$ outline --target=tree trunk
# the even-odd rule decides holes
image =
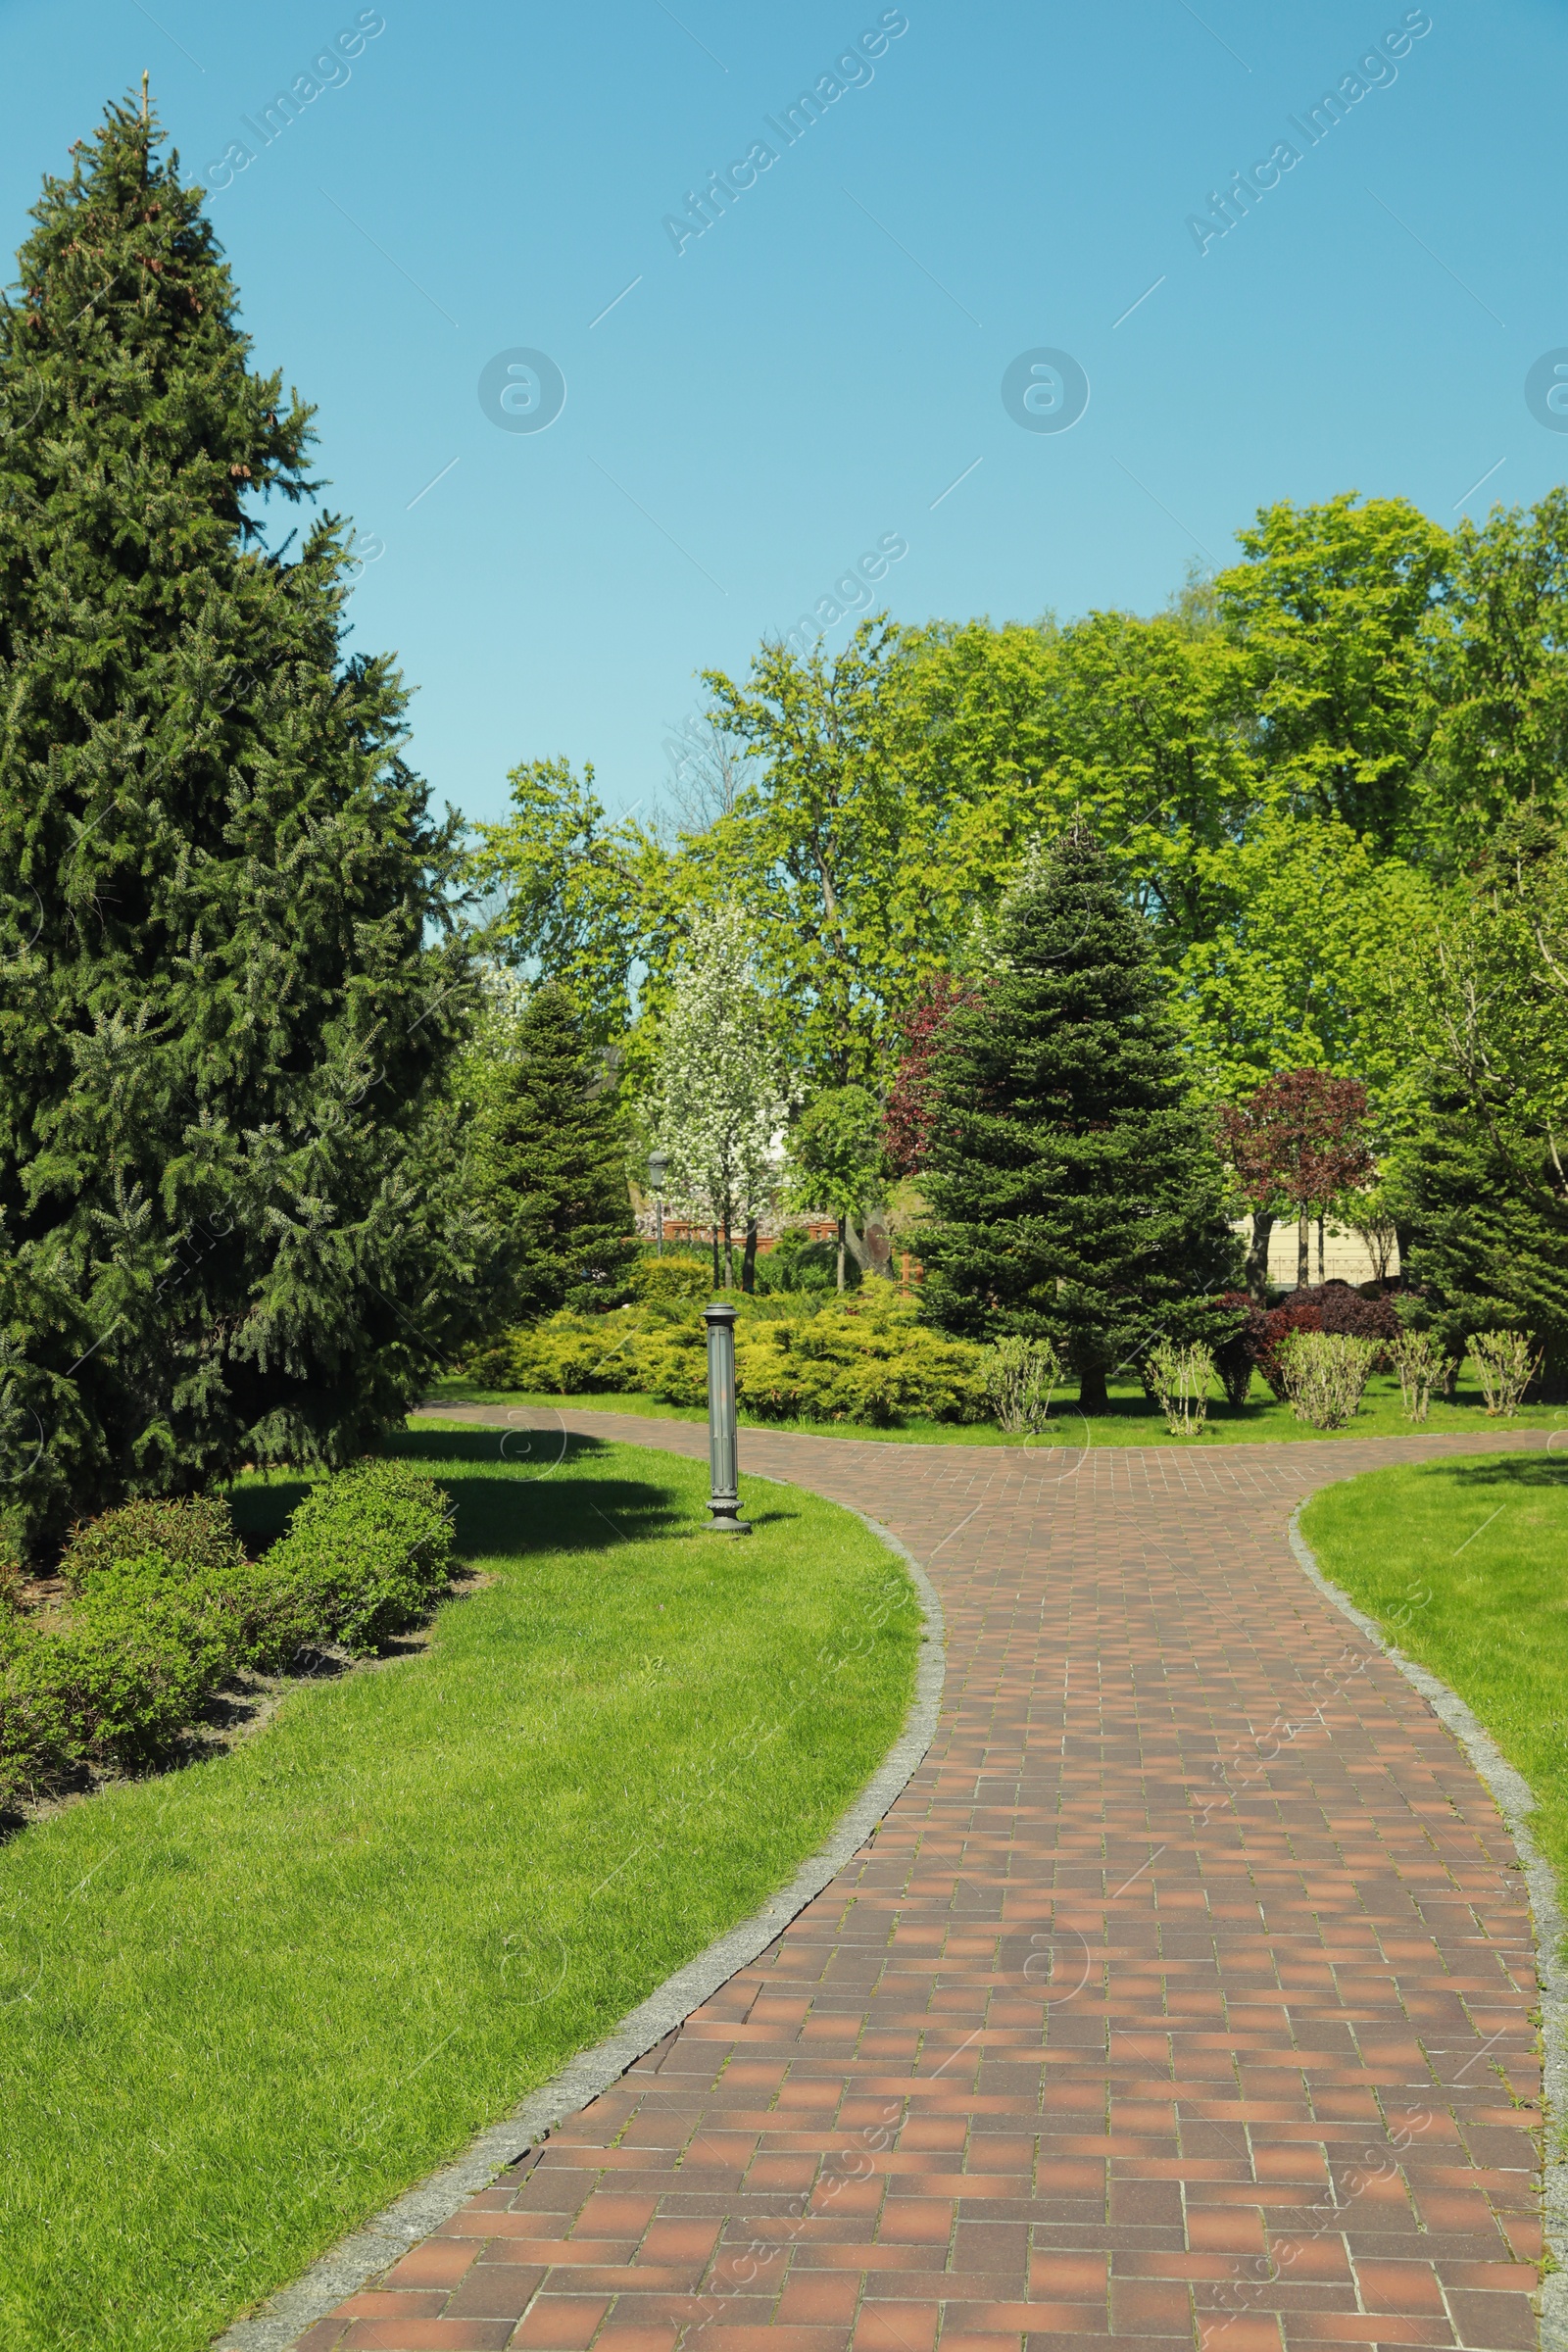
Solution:
[[[723,1263],[724,1287],[729,1290],[734,1284],[734,1274],[732,1237],[727,1209],[723,1219],[722,1231],[723,1239]]]
[[[1250,1296],[1258,1307],[1265,1308],[1267,1303],[1269,1250],[1273,1227],[1276,1221],[1272,1212],[1258,1208],[1252,1212],[1252,1234],[1246,1261],[1246,1285]]]
[[[842,1294],[846,1287],[847,1217],[840,1216],[837,1223],[837,1291]]]
[[[742,1291],[748,1295],[756,1292],[756,1268],[758,1249],[758,1223],[754,1216],[746,1224],[741,1282]]]
[[[716,1221],[711,1228],[712,1274],[712,1285],[716,1294],[720,1286],[720,1267],[718,1227]]]
[[[1105,1370],[1099,1366],[1085,1369],[1080,1373],[1080,1391],[1079,1403],[1080,1411],[1086,1415],[1103,1413],[1108,1407]]]
[[[1298,1266],[1297,1287],[1301,1290],[1309,1286],[1310,1271],[1309,1260],[1310,1220],[1306,1210],[1302,1209],[1299,1214],[1298,1232]]]
[[[1317,1220],[1318,1282],[1320,1286],[1326,1281],[1326,1270],[1325,1218],[1321,1214]]]

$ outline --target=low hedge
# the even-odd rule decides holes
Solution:
[[[0,1798],[39,1794],[91,1768],[142,1769],[169,1751],[220,1690],[247,1670],[278,1671],[330,1644],[361,1655],[418,1619],[451,1577],[454,1547],[449,1500],[430,1478],[405,1463],[375,1461],[335,1475],[313,1489],[292,1515],[285,1535],[255,1561],[247,1557],[224,1501],[210,1497],[130,1503],[75,1530],[60,1562],[68,1601],[56,1618],[8,1613],[0,1618]]]
[[[971,1422],[988,1418],[983,1348],[937,1332],[918,1321],[915,1303],[888,1285],[868,1284],[857,1293],[825,1302],[819,1296],[736,1298],[737,1395],[745,1409],[758,1417],[820,1419],[885,1426],[906,1417]],[[706,1402],[706,1334],[690,1301],[651,1299],[596,1317],[562,1312],[536,1325],[508,1332],[461,1365],[464,1376],[482,1386],[549,1395],[638,1393],[689,1407]]]

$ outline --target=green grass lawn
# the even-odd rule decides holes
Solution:
[[[1463,1697],[1540,1799],[1530,1828],[1563,1885],[1568,1868],[1568,1449],[1378,1470],[1322,1491],[1303,1511],[1302,1528],[1324,1573],[1379,1623],[1401,1650],[1429,1668]]]
[[[741,1411],[742,1426],[900,1443],[991,1446],[1218,1445],[1264,1440],[1318,1440],[1326,1436],[1381,1437],[1411,1434],[1417,1429],[1488,1434],[1529,1427],[1568,1427],[1568,1407],[1530,1404],[1506,1421],[1488,1418],[1481,1389],[1467,1358],[1452,1402],[1434,1399],[1426,1424],[1416,1425],[1403,1418],[1398,1379],[1392,1374],[1374,1376],[1365,1394],[1361,1410],[1346,1431],[1319,1432],[1297,1420],[1289,1403],[1276,1401],[1260,1377],[1254,1374],[1250,1398],[1240,1409],[1212,1400],[1203,1432],[1196,1437],[1171,1436],[1157,1407],[1149,1402],[1137,1379],[1109,1382],[1109,1412],[1088,1421],[1078,1413],[1071,1393],[1056,1401],[1048,1431],[1026,1441],[990,1425],[909,1420],[893,1429],[877,1429],[858,1423],[798,1420],[762,1422]],[[451,1378],[433,1385],[431,1400],[552,1407],[576,1411],[594,1410],[704,1422],[707,1414],[638,1395],[597,1394],[550,1396],[487,1390]]]
[[[789,1878],[873,1771],[901,1728],[912,1686],[920,1614],[904,1569],[852,1515],[785,1485],[752,1484],[750,1542],[703,1534],[705,1471],[666,1454],[577,1439],[548,1474],[500,1459],[496,1434],[423,1430],[402,1449],[435,1469],[456,1499],[461,1552],[495,1581],[442,1607],[432,1647],[291,1690],[258,1736],[225,1754],[147,1782],[122,1784],[22,1831],[0,1848],[0,2340],[9,2352],[192,2348],[493,2121]],[[250,1535],[276,1529],[302,1489],[251,1482],[236,1493],[236,1515]]]

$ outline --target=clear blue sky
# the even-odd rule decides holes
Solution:
[[[1118,7],[802,0],[787,9],[692,0],[438,7],[386,0],[383,29],[266,146],[244,127],[362,13],[350,0],[277,0],[264,11],[184,0],[0,0],[8,133],[0,163],[7,249],[17,245],[40,176],[142,71],[192,177],[244,138],[257,157],[211,199],[257,352],[319,407],[320,469],[378,556],[354,598],[357,645],[396,648],[416,694],[414,757],[437,794],[474,816],[501,813],[509,765],[544,753],[593,760],[612,806],[658,798],[668,727],[700,706],[699,668],[743,669],[762,633],[787,629],[885,536],[907,544],[876,589],[901,619],[1158,608],[1195,556],[1221,562],[1259,504],[1356,489],[1410,498],[1440,520],[1538,497],[1561,476],[1568,444],[1526,409],[1526,369],[1568,336],[1558,172],[1568,24],[1559,0],[1433,1],[1427,29],[1314,146],[1290,124],[1415,12],[1393,0],[1319,0],[1308,10],[1239,0],[1125,0]],[[1089,377],[1089,408],[1070,431],[1021,430],[1002,401],[1008,364],[1041,347],[1068,352]],[[565,407],[546,431],[501,430],[479,404],[486,364],[519,348],[544,352],[565,378]],[[766,125],[867,32],[907,13],[903,30],[791,145]],[[1301,157],[1200,255],[1187,217],[1286,140]],[[663,218],[762,141],[778,156],[679,254]]]

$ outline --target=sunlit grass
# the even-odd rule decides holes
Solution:
[[[442,1608],[430,1649],[290,1691],[268,1726],[231,1753],[150,1782],[121,1785],[22,1832],[0,1850],[0,2340],[9,2352],[193,2347],[495,2119],[794,1873],[898,1736],[911,1687],[919,1615],[904,1571],[852,1515],[784,1485],[753,1484],[749,1542],[702,1533],[703,1472],[666,1454],[573,1440],[550,1467],[502,1461],[496,1435],[428,1433],[408,1441],[456,1497],[460,1549],[496,1581]],[[279,1526],[299,1488],[249,1484],[235,1498],[250,1533]]]
[[[1384,1628],[1399,1648],[1437,1674],[1463,1697],[1539,1797],[1530,1828],[1560,1877],[1568,1868],[1568,1448],[1380,1470],[1323,1490],[1303,1512],[1302,1528],[1324,1573]]]

